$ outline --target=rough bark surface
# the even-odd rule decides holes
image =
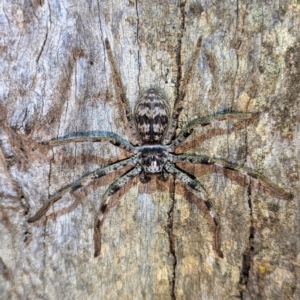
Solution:
[[[0,6],[1,53],[0,94],[0,299],[276,299],[300,299],[300,293],[300,201],[299,167],[300,151],[299,87],[300,77],[300,6],[296,0],[250,1],[171,0],[137,1],[4,0]],[[221,223],[221,247],[225,258],[218,258],[213,250],[209,219],[197,204],[197,197],[171,176],[165,184],[153,177],[151,183],[141,184],[137,178],[113,196],[117,204],[108,214],[102,230],[102,250],[99,258],[93,258],[93,218],[106,187],[124,171],[95,181],[71,194],[67,194],[53,206],[44,218],[32,224],[26,222],[55,191],[93,169],[125,157],[126,153],[109,144],[87,143],[50,147],[38,142],[78,131],[107,130],[129,137],[128,126],[119,113],[110,65],[105,50],[104,39],[108,38],[132,109],[141,89],[154,85],[165,89],[172,107],[178,89],[175,78],[182,78],[199,36],[203,39],[191,79],[187,84],[185,108],[180,117],[180,127],[194,118],[226,110],[260,113],[258,118],[250,122],[222,121],[197,129],[177,151],[215,156],[258,170],[279,186],[294,194],[294,200],[288,201],[265,189],[258,181],[218,167],[184,164],[179,166],[196,176],[205,186]]]

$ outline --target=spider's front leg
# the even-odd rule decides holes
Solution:
[[[192,175],[185,172],[177,167],[173,163],[167,162],[165,166],[166,171],[170,173],[179,179],[190,188],[193,193],[198,197],[200,195],[202,199],[200,199],[204,202],[205,206],[200,206],[201,208],[205,208],[209,215],[212,220],[211,224],[213,228],[213,238],[214,242],[213,246],[214,250],[219,257],[223,258],[223,254],[221,250],[220,243],[220,237],[219,239],[220,231],[220,226],[216,216],[211,207],[211,203],[206,199],[208,199],[206,191],[202,185],[197,179],[192,177]]]
[[[258,180],[263,183],[276,194],[281,197],[285,199],[289,200],[293,198],[292,194],[287,192],[273,183],[264,176],[255,170],[247,167],[240,166],[236,164],[227,161],[223,159],[215,158],[204,155],[182,154],[176,155],[170,154],[170,160],[175,163],[180,162],[188,162],[202,164],[211,165],[215,164],[227,169],[241,173],[249,176]]]
[[[133,156],[132,158],[122,160],[97,169],[91,172],[86,174],[75,181],[69,184],[62,188],[52,195],[50,197],[46,203],[41,207],[35,215],[28,219],[28,222],[34,222],[38,220],[45,215],[49,208],[65,194],[65,193],[74,191],[80,188],[85,184],[86,184],[92,180],[103,177],[104,176],[115,171],[127,166],[134,165],[136,164],[136,160]]]
[[[164,137],[163,141],[163,145],[170,145],[173,150],[192,133],[194,127],[200,125],[204,126],[209,124],[215,120],[225,120],[230,118],[240,120],[245,120],[250,119],[259,114],[255,113],[229,112],[222,112],[201,118],[197,118],[186,125],[172,143],[171,142],[172,138],[174,135],[178,125],[178,119],[180,114],[184,107],[185,90],[188,83],[191,77],[193,69],[196,63],[196,60],[199,55],[200,50],[203,38],[199,37],[194,51],[189,61],[187,69],[183,78],[181,78],[181,69],[179,69],[176,84],[176,88],[175,102],[171,120],[167,131]]]
[[[192,74],[193,69],[195,65],[196,60],[199,54],[200,48],[202,43],[202,39],[203,38],[199,37],[197,42],[196,47],[190,60],[189,59],[188,67],[182,80],[181,75],[181,70],[178,71],[177,81],[176,83],[177,93],[175,97],[175,102],[172,116],[168,130],[164,138],[163,143],[165,145],[169,144],[176,130],[178,122],[178,118],[184,106],[185,90],[186,86],[188,83]]]
[[[188,123],[186,126],[184,126],[178,135],[172,142],[170,146],[173,150],[182,142],[187,139],[187,138],[193,131],[194,127],[199,126],[205,126],[210,124],[214,121],[221,121],[230,119],[234,119],[238,121],[244,121],[252,119],[258,116],[258,113],[253,113],[233,112],[220,112],[208,116],[197,118]]]
[[[107,189],[102,197],[101,202],[101,204],[98,212],[95,217],[94,224],[94,241],[95,249],[94,256],[96,257],[100,255],[101,247],[101,227],[103,224],[105,217],[106,214],[109,210],[115,203],[110,203],[111,196],[127,183],[131,180],[142,171],[142,167],[140,165],[136,165],[136,166],[127,172],[122,176],[113,182]]]
[[[105,39],[105,45],[107,52],[112,71],[113,75],[113,79],[118,93],[119,94],[119,98],[117,98],[120,113],[123,118],[123,122],[124,121],[124,115],[123,111],[125,110],[125,115],[131,131],[131,133],[138,145],[142,144],[139,136],[136,130],[135,124],[134,121],[130,107],[128,99],[127,99],[123,84],[121,78],[117,69],[116,65],[108,39]]]

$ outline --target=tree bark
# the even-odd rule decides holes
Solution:
[[[300,299],[300,224],[299,185],[300,129],[299,119],[300,45],[300,6],[295,0],[281,1],[111,1],[103,0],[79,1],[9,0],[3,2],[0,11],[1,36],[0,115],[0,299],[273,299]],[[54,147],[44,146],[40,142],[75,132],[102,130],[110,131],[132,140],[126,121],[119,112],[118,96],[104,42],[108,38],[132,111],[141,90],[154,85],[165,90],[172,108],[179,89],[177,81],[183,79],[199,36],[203,39],[199,54],[194,62],[191,79],[185,83],[185,106],[179,120],[179,130],[192,119],[224,111],[259,112],[257,118],[246,122],[220,121],[198,128],[175,152],[202,154],[220,158],[258,170],[271,181],[295,196],[289,201],[277,195],[257,180],[221,167],[189,164],[177,164],[183,169],[197,177],[205,187],[221,225],[220,240],[224,258],[218,257],[214,251],[209,217],[199,204],[199,199],[171,175],[166,183],[155,178],[143,185],[137,177],[113,196],[116,205],[110,210],[103,225],[101,255],[94,259],[93,220],[107,186],[125,172],[119,171],[63,196],[40,221],[33,223],[26,222],[54,192],[88,172],[112,162],[129,157],[127,153],[107,143],[75,143]]]

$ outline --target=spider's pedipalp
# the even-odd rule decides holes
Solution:
[[[178,162],[187,162],[211,165],[215,164],[229,170],[238,172],[242,174],[247,175],[258,180],[264,184],[276,194],[284,199],[289,200],[293,198],[292,194],[287,192],[273,183],[264,176],[255,170],[247,167],[240,166],[236,164],[227,161],[223,159],[211,157],[204,155],[183,154],[179,155],[175,155],[169,154],[171,161],[175,163]]]
[[[95,250],[94,255],[95,257],[99,256],[101,249],[101,227],[105,218],[105,215],[108,211],[115,203],[110,203],[110,197],[122,187],[131,180],[142,171],[142,167],[140,165],[136,165],[135,167],[131,169],[116,180],[109,186],[103,195],[101,199],[101,204],[97,214],[96,214],[94,222],[94,238]]]
[[[190,174],[187,173],[177,167],[173,164],[169,162],[167,162],[165,166],[166,171],[167,171],[179,179],[188,186],[191,190],[197,197],[197,199],[200,193],[202,199],[201,199],[204,203],[207,210],[212,221],[211,225],[213,225],[213,238],[214,242],[213,246],[214,250],[218,256],[222,258],[223,254],[220,248],[220,242],[219,238],[220,230],[220,226],[215,214],[212,209],[211,207],[211,203],[207,200],[207,194],[204,188],[201,183]],[[203,205],[199,207],[203,208]]]
[[[178,118],[184,106],[185,88],[189,81],[197,58],[198,57],[202,42],[202,38],[200,37],[199,37],[193,54],[188,64],[188,67],[185,73],[185,75],[181,80],[181,74],[177,77],[177,81],[176,86],[178,90],[177,89],[177,94],[175,98],[175,102],[171,120],[168,130],[164,138],[163,143],[165,145],[169,144],[176,130],[178,122]]]
[[[145,171],[142,171],[140,174],[140,180],[142,183],[146,183],[150,181],[151,181],[151,177],[147,175]]]
[[[136,164],[136,159],[133,157],[126,159],[122,160],[97,169],[84,175],[75,181],[69,184],[62,188],[52,195],[50,197],[46,203],[41,207],[35,215],[28,219],[28,222],[34,222],[38,220],[43,216],[44,216],[52,204],[59,200],[65,193],[74,191],[82,187],[83,185],[88,183],[88,182],[97,178],[100,178],[108,174],[127,166],[134,165]]]
[[[105,39],[105,45],[107,52],[112,71],[113,75],[113,79],[118,93],[119,94],[118,101],[120,113],[122,117],[122,119],[124,119],[123,108],[125,111],[125,116],[129,125],[132,135],[136,141],[138,145],[142,144],[140,139],[137,133],[135,125],[129,103],[128,99],[127,99],[123,84],[120,76],[118,72],[108,39]]]
[[[57,145],[61,145],[73,142],[108,142],[122,149],[132,153],[134,152],[134,146],[128,141],[117,134],[113,133],[114,132],[102,131],[91,131],[87,132],[74,132],[61,137],[56,138],[48,141],[42,141],[41,144],[48,145],[56,146]]]
[[[173,150],[191,134],[195,126],[205,126],[210,124],[214,121],[221,121],[230,119],[234,119],[240,121],[248,120],[253,118],[257,116],[259,114],[255,113],[251,113],[233,112],[219,112],[208,116],[197,118],[190,122],[182,128],[182,129],[178,135],[172,142],[170,146]]]
[[[169,177],[169,174],[164,168],[158,178],[159,180],[163,181],[167,181]]]

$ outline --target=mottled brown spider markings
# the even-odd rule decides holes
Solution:
[[[60,199],[65,193],[75,191],[91,181],[127,166],[133,166],[130,170],[110,184],[101,198],[101,203],[94,220],[94,233],[95,257],[100,254],[101,246],[101,228],[107,213],[114,203],[110,201],[113,194],[133,178],[139,174],[141,182],[145,183],[151,180],[151,174],[158,174],[160,180],[167,180],[169,173],[181,180],[190,190],[198,196],[198,201],[202,201],[205,205],[199,205],[207,210],[214,224],[211,232],[214,241],[213,247],[218,257],[223,257],[219,236],[220,228],[217,217],[213,210],[207,193],[203,185],[192,175],[178,168],[175,163],[190,162],[196,164],[217,165],[229,170],[239,172],[260,181],[276,194],[285,199],[291,199],[293,196],[253,169],[232,163],[220,158],[183,153],[184,154],[174,154],[174,149],[188,137],[196,126],[205,126],[216,120],[220,121],[229,119],[244,120],[249,120],[256,114],[245,112],[219,112],[212,115],[197,118],[191,121],[180,130],[179,134],[175,136],[179,114],[183,110],[185,93],[185,86],[188,82],[200,50],[201,38],[199,38],[184,77],[177,76],[176,87],[180,87],[176,93],[174,106],[171,114],[167,97],[162,89],[155,87],[148,88],[141,93],[135,106],[133,118],[128,100],[122,84],[121,78],[116,67],[109,42],[105,39],[105,45],[118,95],[119,107],[123,107],[128,125],[134,140],[133,144],[115,133],[104,131],[76,132],[44,142],[43,144],[55,146],[72,142],[108,142],[130,153],[131,157],[99,168],[82,176],[75,181],[65,186],[49,197],[48,201],[37,211],[35,215],[28,219],[28,222],[35,222],[45,215],[51,205]],[[119,114],[124,114],[122,109]]]
[[[136,127],[140,138],[143,144],[149,143],[151,144],[156,143],[160,143],[163,137],[166,132],[169,122],[170,114],[170,110],[166,95],[165,95],[164,91],[158,88],[150,88],[142,92],[135,106],[134,114]]]

